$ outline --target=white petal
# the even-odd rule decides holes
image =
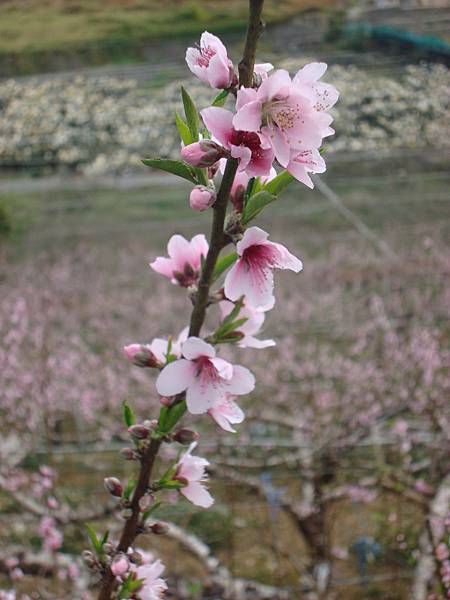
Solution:
[[[215,357],[215,351],[213,347],[209,344],[203,340],[197,337],[191,336],[183,343],[182,348],[182,352],[184,357],[190,360],[194,360],[202,356],[211,357]]]
[[[160,373],[156,382],[156,388],[159,394],[163,396],[173,396],[187,389],[189,385],[193,382],[195,375],[195,364],[190,361],[183,359],[181,359],[168,364]]]

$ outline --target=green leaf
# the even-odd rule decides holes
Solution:
[[[128,401],[124,401],[122,406],[123,408],[123,416],[124,422],[127,427],[130,427],[135,424],[136,420],[136,418],[134,412],[127,402]]]
[[[127,483],[123,491],[123,497],[125,500],[129,500],[134,489],[135,489],[137,481],[132,478],[130,478]]]
[[[222,90],[214,99],[212,103],[212,106],[219,107],[223,106],[225,103],[228,96],[229,92],[228,90]]]
[[[180,134],[181,139],[184,144],[187,145],[191,144],[194,140],[192,138],[190,130],[186,123],[176,111],[175,115],[177,128]]]
[[[198,112],[193,101],[183,86],[182,85],[181,90],[182,98],[187,125],[190,131],[193,141],[198,141],[200,120]]]
[[[100,541],[101,547],[108,541],[109,535],[109,530],[105,532]]]
[[[92,546],[94,550],[97,554],[101,551],[102,546],[101,542],[97,537],[97,535],[94,529],[90,524],[86,523],[85,522],[84,526],[90,540]]]
[[[263,189],[271,194],[276,195],[280,194],[287,186],[296,179],[287,171],[281,171],[275,178],[268,182],[263,186]]]
[[[238,258],[238,254],[235,252],[233,252],[225,256],[224,256],[217,261],[212,277],[213,282],[217,280]]]
[[[170,159],[154,158],[156,159],[145,159],[141,161],[147,166],[165,171],[178,176],[187,180],[192,183],[197,184],[198,182],[195,176],[193,169],[188,165],[182,161],[174,160]]]
[[[248,201],[243,213],[243,217],[242,221],[244,225],[257,216],[262,209],[270,203],[276,200],[276,196],[263,189],[263,190],[252,196]]]
[[[174,426],[180,419],[184,414],[186,410],[186,404],[185,400],[180,401],[182,402],[178,402],[169,407],[163,406],[161,407],[158,425],[158,429],[159,433],[164,434],[169,433]]]
[[[153,505],[143,512],[142,517],[142,519],[144,522],[161,506],[162,502],[158,501],[159,502],[155,502]]]

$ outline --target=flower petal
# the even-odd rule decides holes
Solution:
[[[185,487],[180,489],[181,494],[185,496],[189,501],[198,506],[205,508],[209,508],[214,502],[214,500],[210,494],[204,486],[199,482],[191,482]]]
[[[195,377],[195,364],[189,360],[181,359],[168,364],[160,373],[156,382],[156,388],[159,394],[163,396],[173,396],[186,390],[193,381]]]
[[[182,353],[184,357],[190,360],[194,360],[202,356],[210,357],[211,358],[215,356],[215,351],[214,347],[203,340],[195,336],[191,336],[183,343],[182,348]]]
[[[232,123],[233,119],[233,113],[230,111],[220,107],[210,107],[203,109],[200,113],[205,125],[212,135],[224,146],[228,148],[233,131],[233,127]]]
[[[233,125],[236,130],[257,132],[261,126],[262,112],[262,104],[258,101],[252,101],[242,106],[234,116],[233,121]]]
[[[230,394],[237,395],[243,395],[251,392],[255,387],[255,378],[253,374],[246,368],[239,365],[233,365],[233,375],[232,379],[228,382],[227,390]]]

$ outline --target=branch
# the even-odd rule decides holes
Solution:
[[[261,18],[264,0],[249,0],[249,21],[246,35],[246,39],[243,57],[239,65],[239,86],[251,87],[253,79],[253,74],[255,61],[256,49],[259,37],[263,27],[262,19]]]

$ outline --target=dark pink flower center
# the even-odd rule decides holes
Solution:
[[[252,154],[252,160],[254,160],[263,157],[263,150],[260,139],[257,133],[237,130],[233,130],[230,137],[230,143],[236,146],[245,146],[249,148]]]
[[[174,271],[173,276],[177,281],[180,286],[185,287],[189,287],[193,285],[197,282],[199,275],[199,271],[193,268],[193,267],[190,263],[186,262],[184,266],[184,271]]]
[[[249,270],[259,271],[261,272],[276,266],[277,254],[275,248],[266,244],[254,244],[245,249],[242,256],[242,260]]]
[[[199,48],[199,53],[197,59],[197,65],[201,66],[202,67],[207,68],[211,59],[216,53],[214,49],[209,46],[203,48]]]

